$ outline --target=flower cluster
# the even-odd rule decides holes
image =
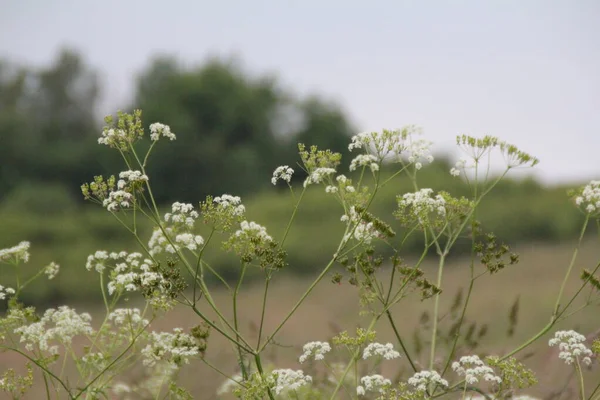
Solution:
[[[398,209],[395,214],[405,225],[409,225],[415,221],[422,225],[426,225],[431,223],[433,219],[445,218],[446,214],[446,200],[440,193],[433,197],[433,189],[426,188],[413,193],[407,193],[398,198]]]
[[[294,172],[294,170],[285,164],[284,166],[280,166],[275,169],[272,176],[271,183],[276,186],[278,180],[282,180],[288,183],[288,185],[291,181],[292,176]]]
[[[448,387],[448,381],[444,379],[440,376],[438,372],[434,371],[421,371],[416,373],[408,380],[408,384],[414,386],[417,391],[426,391],[430,385],[439,386],[444,388]]]
[[[300,357],[298,362],[303,363],[312,356],[316,360],[323,360],[325,354],[331,351],[331,347],[328,342],[313,341],[313,342],[306,343],[303,347],[303,353]]]
[[[245,206],[241,202],[241,198],[238,196],[234,196],[226,194],[222,194],[224,195],[216,197],[213,200],[221,209],[230,211],[232,215],[239,217],[243,216],[245,212]]]
[[[424,162],[432,163],[434,159],[431,153],[431,148],[432,142],[424,139],[413,139],[413,136],[421,133],[420,130],[413,126],[409,126],[404,128],[396,130],[387,130],[359,133],[353,137],[349,146],[349,150],[362,149],[367,153],[374,153],[376,157],[372,160],[381,160],[392,157],[397,162],[401,162],[403,155],[409,164],[413,164],[416,169],[421,169]],[[366,158],[360,160],[366,163]]]
[[[303,371],[299,370],[295,371],[290,369],[277,369],[272,372],[272,377],[274,378],[275,382],[273,389],[275,392],[275,394],[279,394],[284,393],[288,391],[293,391],[299,388],[312,382],[312,376],[304,375]]]
[[[373,155],[369,154],[361,154],[354,158],[351,163],[348,170],[353,171],[359,167],[363,167],[368,166],[371,170],[371,171],[375,172],[379,170],[379,166],[377,158]]]
[[[453,176],[458,176],[467,169],[469,169],[474,168],[475,164],[469,164],[469,160],[468,159],[463,157],[458,160],[453,168],[451,168],[450,173]]]
[[[462,356],[459,361],[452,364],[452,369],[460,376],[464,375],[467,384],[477,384],[482,377],[486,381],[491,382],[495,382],[499,384],[503,381],[501,378],[495,375],[494,370],[490,367],[485,365],[485,364],[476,354],[471,356]]]
[[[374,221],[368,221],[361,217],[360,213],[356,211],[356,206],[352,206],[349,210],[349,212],[341,217],[341,221],[350,224],[355,224],[353,232],[349,232],[345,237],[344,240],[350,239],[350,233],[355,240],[364,242],[367,245],[371,243],[373,239],[386,236],[379,230]]]
[[[112,116],[108,116],[104,119],[107,124],[104,128],[97,143],[118,149],[123,152],[129,151],[132,144],[143,136],[143,130],[141,118],[141,110],[134,110],[134,114],[119,112],[118,111],[116,125]]]
[[[485,155],[490,153],[493,149],[498,148],[503,156],[508,168],[512,168],[522,166],[534,166],[540,161],[527,153],[520,150],[515,146],[506,142],[502,141],[495,137],[487,135],[482,138],[477,138],[466,135],[460,135],[456,137],[457,145],[468,153],[476,163]]]
[[[53,279],[58,274],[60,267],[57,263],[53,262],[52,262],[44,268],[44,272],[47,276],[49,280]]]
[[[554,346],[558,345],[560,351],[559,358],[565,361],[566,364],[571,364],[576,360],[580,360],[585,364],[590,365],[593,352],[585,346],[586,337],[572,330],[568,331],[557,331],[554,338],[549,340],[549,346]]]
[[[0,262],[5,262],[18,263],[20,260],[26,263],[29,261],[29,257],[30,255],[29,250],[30,246],[30,242],[26,241],[22,241],[17,245],[10,248],[2,249],[0,251]]]
[[[198,217],[199,213],[193,209],[193,205],[178,202],[172,203],[171,212],[164,215],[165,227],[162,228],[158,227],[155,228],[148,243],[149,251],[151,255],[157,255],[164,252],[174,254],[182,248],[186,248],[192,251],[194,251],[204,244],[204,239],[199,235],[194,234],[188,231],[193,228]]]
[[[119,172],[119,180],[117,183],[117,189],[123,189],[129,184],[140,183],[148,181],[148,176],[144,174],[138,170],[130,170],[126,171]]]
[[[150,338],[150,342],[141,352],[144,358],[143,363],[147,366],[153,366],[160,361],[166,361],[177,366],[189,363],[189,359],[194,356],[200,354],[198,346],[194,337],[183,332],[182,328],[174,328],[173,333],[165,332],[152,332]]]
[[[91,320],[91,316],[87,313],[78,314],[75,310],[66,306],[62,306],[57,309],[48,309],[38,322],[34,322],[15,329],[15,333],[21,336],[20,341],[25,343],[26,350],[33,351],[35,347],[42,351],[47,351],[53,354],[58,354],[58,348],[56,345],[50,346],[50,341],[57,341],[65,345],[69,345],[74,337],[78,335],[92,335],[94,332],[90,324]]]
[[[311,173],[304,182],[304,188],[311,184],[317,184],[323,182],[325,178],[333,174],[337,171],[333,168],[315,168]]]
[[[111,312],[107,317],[108,321],[110,321],[116,326],[127,326],[132,328],[132,330],[143,327],[149,324],[148,320],[143,318],[138,308],[118,308]]]
[[[378,392],[382,394],[385,393],[385,389],[391,386],[391,381],[378,374],[373,374],[375,375],[365,376],[360,379],[361,385],[357,386],[357,395],[361,396],[366,394],[366,392]]]
[[[242,221],[240,225],[240,229],[235,232],[235,237],[246,239],[250,241],[254,238],[260,242],[270,242],[273,240],[271,236],[267,234],[266,228],[254,222]]]
[[[11,296],[15,294],[15,290],[11,288],[0,285],[0,300],[5,300],[7,296]]]
[[[153,141],[158,141],[161,136],[170,139],[171,141],[176,139],[176,134],[172,133],[170,127],[161,123],[154,123],[150,125],[150,133],[151,131],[150,139]]]
[[[376,343],[371,343],[364,349],[363,354],[363,359],[367,359],[373,356],[380,356],[387,360],[395,359],[400,357],[400,353],[394,350],[392,343],[382,344],[378,343],[374,342]]]
[[[583,188],[578,194],[575,198],[575,202],[577,206],[585,210],[585,212],[589,214],[596,213],[600,213],[600,180],[593,180]]]
[[[134,196],[134,192],[142,190],[142,183],[148,181],[148,177],[137,170],[120,171],[119,178],[120,178],[117,183],[117,190],[111,190],[106,198],[103,199],[102,204],[107,210],[112,212],[121,209],[129,208],[135,200]]]

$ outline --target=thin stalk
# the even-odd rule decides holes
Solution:
[[[294,220],[300,204],[303,198],[306,191],[306,187],[304,187],[295,205],[291,216],[286,227],[286,229],[281,240],[280,244],[280,248],[283,248],[283,246],[286,240],[291,227]]]
[[[429,369],[433,370],[435,358],[436,343],[437,337],[437,329],[439,312],[440,294],[438,293],[435,298],[434,307],[433,324],[432,331],[431,348],[429,364]],[[439,288],[441,287],[445,259],[447,252],[443,252],[440,256],[436,286]]]
[[[560,308],[560,303],[565,287],[574,265],[586,230],[589,219],[589,214],[585,220],[580,233],[577,245],[574,251],[568,268],[562,283],[556,302],[554,309],[553,316],[554,318],[558,314],[559,306]]]
[[[261,348],[260,347],[261,342],[265,316],[266,310],[266,305],[269,285],[271,278],[272,277],[268,276],[267,277],[265,281],[265,286],[263,295],[262,306],[260,323],[259,327],[257,345],[257,349]]]
[[[243,350],[254,355],[254,351],[249,347],[239,342],[209,319],[194,305],[190,303],[190,306],[195,313],[203,320],[209,325],[216,330],[226,338],[236,345],[241,346]],[[243,341],[243,338],[239,338]]]
[[[579,380],[579,381],[581,400],[586,400],[585,393],[585,387],[583,375],[581,368],[581,364],[580,363],[578,357],[575,357],[576,364],[575,365],[575,369],[576,369]]]
[[[263,378],[264,380],[264,373],[261,362],[260,356],[257,352],[254,357],[257,368],[257,369],[262,379]],[[274,396],[270,389],[271,388],[267,388],[268,395],[270,400],[275,400]]]
[[[233,312],[234,326],[236,333],[236,340],[239,341],[240,339],[238,332],[239,331],[238,322],[237,298],[247,267],[247,263],[243,263],[238,282],[233,293]],[[247,372],[244,364],[242,350],[240,345],[237,345],[240,366],[242,371],[243,380],[247,380],[248,378]]]
[[[393,319],[391,314],[389,310],[386,310],[386,314],[389,322],[398,341],[405,355],[411,366],[411,367],[415,373],[419,371],[418,370],[411,357],[401,338]]]

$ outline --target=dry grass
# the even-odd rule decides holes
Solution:
[[[521,263],[493,276],[486,276],[477,280],[472,301],[467,312],[467,320],[489,325],[488,333],[482,340],[477,352],[481,354],[504,354],[536,333],[548,322],[561,281],[572,254],[573,242],[560,245],[530,244],[517,249],[521,255]],[[275,338],[277,345],[266,354],[267,362],[282,368],[299,368],[297,360],[302,344],[312,340],[327,340],[342,330],[352,331],[361,324],[365,324],[366,318],[357,319],[359,308],[356,288],[347,284],[337,285],[324,280]],[[271,282],[265,326],[265,333],[269,334],[293,306],[311,281],[282,275]],[[545,394],[566,384],[570,369],[560,363],[546,346],[550,334],[542,338],[532,349],[536,352],[524,362],[537,372],[541,384],[531,394]],[[184,368],[180,376],[182,383],[199,399],[216,399],[215,390],[225,379],[200,362],[196,362],[189,368]],[[411,350],[414,346],[412,338],[422,313],[432,309],[433,300],[421,302],[415,295],[402,301],[393,311],[400,333]],[[255,342],[263,291],[259,284],[242,290],[240,297],[240,326],[243,333],[251,342]],[[468,284],[468,260],[451,260],[445,271],[442,299],[442,310],[448,309],[457,291]],[[236,373],[236,362],[230,345],[213,331],[206,357],[226,373]],[[598,241],[587,241],[582,248],[566,291],[568,296],[579,288],[579,271],[583,268],[593,268],[598,261]],[[561,324],[551,331],[574,328],[585,334],[597,331],[600,327],[598,304],[572,316],[568,322]],[[154,324],[153,330],[170,329],[175,326],[190,327],[198,323],[198,318],[188,310],[178,309]],[[520,300],[517,329],[512,337],[506,336],[509,310],[518,296]],[[377,326],[378,341],[397,343],[386,321],[382,320]],[[231,299],[225,290],[215,290],[214,298],[223,309],[231,310]],[[388,361],[383,373],[391,374],[409,366],[404,357],[398,362]],[[597,364],[595,370],[586,373],[590,387],[600,382]],[[14,357],[2,354],[0,364],[2,368],[14,362]],[[426,265],[425,269],[432,279],[435,272],[434,265]],[[428,359],[425,353],[415,361],[424,365]],[[28,398],[45,398],[35,390]],[[445,320],[440,326],[446,331],[450,322]],[[523,357],[528,350],[517,355]],[[561,398],[569,399],[572,394]]]

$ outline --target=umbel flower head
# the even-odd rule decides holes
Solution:
[[[593,180],[581,189],[574,193],[575,204],[587,214],[596,215],[600,215],[600,180]]]
[[[593,354],[591,350],[586,347],[585,343],[586,341],[586,337],[573,330],[567,331],[557,331],[554,338],[549,340],[549,345],[550,347],[558,345],[560,351],[559,358],[565,361],[566,364],[572,364],[575,360],[579,360],[585,364],[590,365]]]
[[[452,364],[452,369],[460,376],[465,376],[465,381],[469,384],[476,384],[483,378],[485,381],[498,383],[498,384],[502,383],[502,379],[500,377],[496,376],[493,369],[485,364],[477,355],[461,357],[459,361]]]
[[[26,241],[22,241],[17,245],[10,248],[2,249],[0,251],[0,262],[18,263],[19,261],[28,262],[30,254],[29,253],[30,242]]]

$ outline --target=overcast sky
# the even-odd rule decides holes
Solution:
[[[307,0],[295,1],[273,0],[172,0],[168,1],[85,0],[0,0],[0,57],[28,63],[48,64],[62,45],[82,51],[88,63],[101,71],[105,92],[103,112],[125,105],[132,91],[133,78],[154,54],[172,54],[191,66],[213,55],[238,55],[250,73],[276,72],[285,86],[303,94],[320,93],[344,106],[359,130],[399,127],[406,124],[417,124],[442,150],[453,144],[455,134],[496,135],[541,158],[535,174],[549,183],[595,178],[600,180],[600,1],[594,0],[398,1]]]

